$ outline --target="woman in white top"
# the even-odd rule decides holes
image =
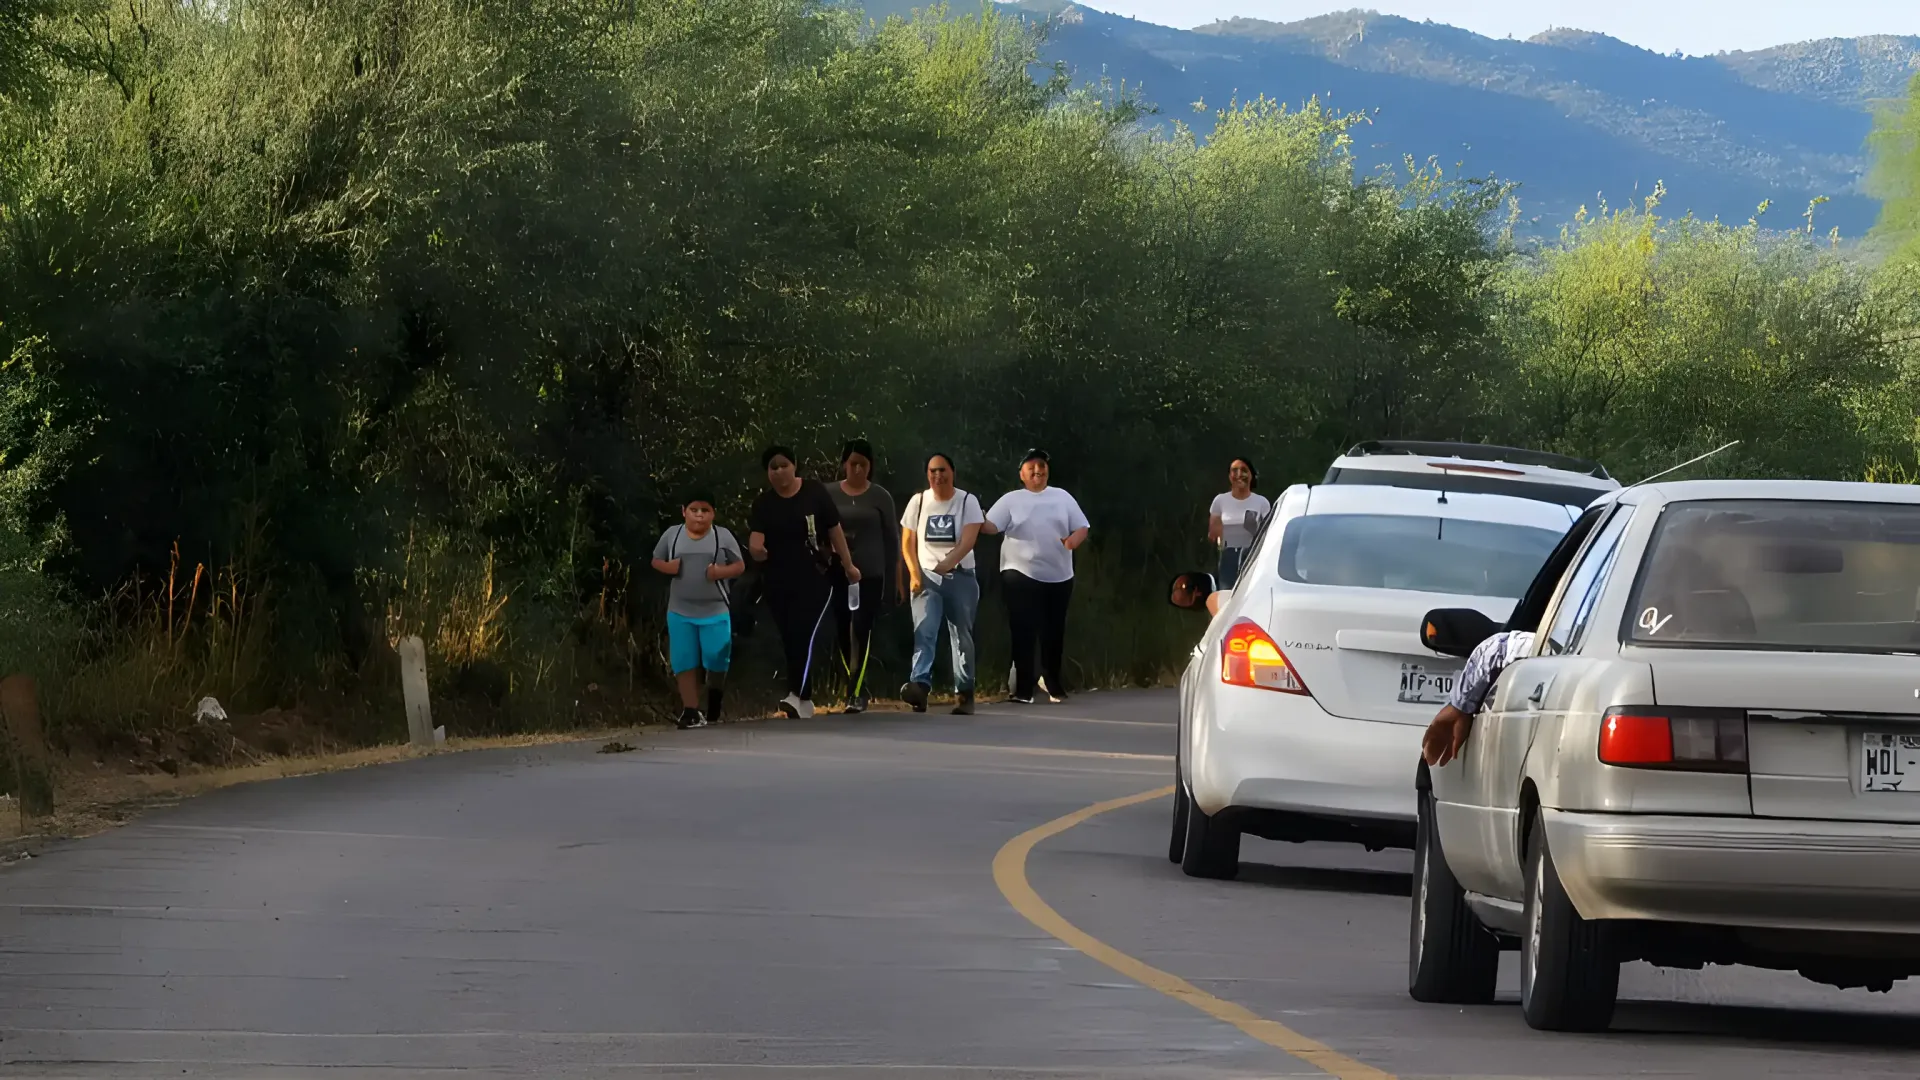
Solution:
[[[956,697],[953,713],[966,715],[974,712],[976,652],[973,633],[980,595],[974,550],[985,517],[976,496],[954,485],[956,471],[951,454],[934,453],[927,462],[928,488],[909,499],[900,522],[901,552],[911,590],[914,637],[911,675],[900,694],[915,712],[924,712],[931,687],[935,651],[942,623],[947,627],[951,648]]]
[[[1269,500],[1255,492],[1257,485],[1257,471],[1249,458],[1239,457],[1232,460],[1229,470],[1230,490],[1215,497],[1210,507],[1208,537],[1220,550],[1217,580],[1219,588],[1229,589],[1234,586],[1245,555],[1271,509]]]
[[[1063,666],[1065,625],[1073,586],[1073,552],[1088,538],[1088,519],[1069,492],[1049,486],[1050,464],[1045,450],[1029,450],[1021,466],[1022,488],[1002,496],[987,513],[982,532],[1005,536],[999,556],[1011,634],[1015,672],[1011,701],[1030,704],[1041,689],[1055,702],[1065,700],[1067,689]]]

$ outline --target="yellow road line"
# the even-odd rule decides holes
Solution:
[[[1260,1016],[1240,1005],[1212,995],[1181,978],[1140,961],[1099,940],[1069,922],[1039,896],[1026,877],[1026,861],[1035,846],[1098,815],[1172,795],[1173,788],[1169,786],[1126,797],[1097,803],[1026,831],[1003,845],[993,860],[993,875],[997,886],[1014,909],[1034,925],[1069,946],[1138,983],[1184,1003],[1341,1080],[1395,1080],[1392,1075],[1347,1056],[1280,1023]]]

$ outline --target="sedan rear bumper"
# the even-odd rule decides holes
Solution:
[[[1414,782],[1424,728],[1396,723],[1347,719],[1330,715],[1311,697],[1216,684],[1198,696],[1183,757],[1187,782],[1197,805],[1209,815],[1228,809],[1302,815],[1340,821],[1377,822],[1396,832],[1406,832],[1415,815]]]
[[[1554,866],[1575,908],[1588,919],[1626,919],[1788,929],[1920,934],[1920,825],[1720,817],[1607,814],[1543,810],[1543,822]]]

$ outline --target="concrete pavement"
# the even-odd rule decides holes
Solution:
[[[1167,693],[1087,695],[1062,706],[992,707],[972,718],[882,713],[654,734],[634,754],[598,755],[593,744],[471,753],[222,791],[0,871],[0,1075],[31,1077],[696,1077],[706,1079],[898,1076],[937,1078],[1327,1076],[1317,1068],[1070,948],[1013,910],[992,877],[994,857],[1016,834],[1092,804],[1169,784],[1173,701]],[[1246,840],[1240,882],[1187,880],[1165,858],[1169,801],[1156,799],[1091,817],[1034,845],[1022,868],[1034,892],[1075,927],[1119,951],[1389,1077],[1912,1076],[1920,1073],[1920,987],[1874,996],[1741,969],[1678,974],[1631,968],[1615,1033],[1598,1037],[1534,1034],[1510,1003],[1468,1010],[1418,1005],[1405,996],[1407,855]]]

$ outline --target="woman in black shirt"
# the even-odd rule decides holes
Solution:
[[[861,574],[850,553],[833,499],[822,483],[798,477],[793,450],[777,444],[763,452],[762,460],[768,476],[768,489],[758,496],[751,510],[749,547],[752,558],[764,564],[766,596],[783,645],[789,694],[779,705],[790,717],[805,718],[813,716],[811,694],[814,657],[837,581],[859,582]]]

